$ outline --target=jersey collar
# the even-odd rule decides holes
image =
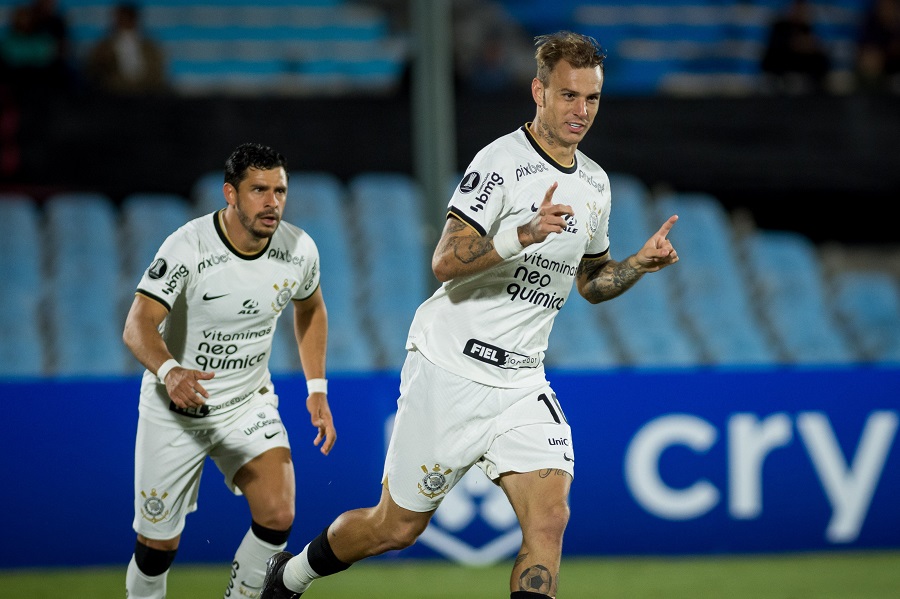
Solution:
[[[532,133],[529,126],[530,122],[522,126],[521,130],[524,132],[526,138],[535,151],[545,160],[558,170],[566,174],[571,174],[576,172],[577,168],[577,155],[573,157],[572,165],[563,165],[547,153]]]
[[[265,254],[269,247],[272,240],[270,236],[265,245],[260,251],[250,254],[241,251],[233,244],[228,236],[222,221],[224,217],[224,208],[217,211],[212,214],[215,229],[220,239],[229,251],[239,258],[246,260],[254,260]]]

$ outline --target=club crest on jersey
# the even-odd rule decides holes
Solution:
[[[445,477],[454,470],[447,468],[442,470],[441,466],[437,463],[430,471],[424,463],[421,468],[425,475],[418,484],[419,492],[430,499],[434,498],[449,491],[449,485]]]
[[[141,511],[143,517],[154,524],[163,520],[168,516],[169,512],[164,501],[168,494],[166,491],[160,497],[156,489],[152,489],[149,496],[143,491],[140,492],[144,500]]]
[[[289,302],[294,293],[293,289],[297,286],[297,282],[289,283],[288,279],[285,279],[282,286],[275,284],[273,286],[277,292],[275,300],[272,304],[272,307],[275,312],[280,312]]]
[[[589,211],[588,226],[588,237],[592,240],[594,235],[599,227],[600,223],[600,209],[596,201],[592,202],[588,202],[587,205]]]

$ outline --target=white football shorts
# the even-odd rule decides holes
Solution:
[[[424,512],[436,509],[445,496],[472,466],[477,464],[494,482],[504,473],[533,471],[550,468],[563,470],[574,476],[574,454],[570,427],[552,390],[546,380],[537,386],[511,389],[486,386],[456,375],[433,364],[417,351],[410,351],[402,369],[398,408],[388,448],[383,477],[393,499],[400,506],[411,511]]]
[[[139,416],[135,452],[135,513],[133,527],[136,532],[150,539],[164,540],[176,537],[183,531],[186,515],[196,510],[200,480],[206,457],[210,457],[224,476],[225,483],[233,493],[240,494],[240,490],[234,486],[233,479],[238,470],[250,460],[275,447],[290,448],[288,436],[277,408],[278,398],[270,389],[267,394],[257,393],[233,420],[223,426],[212,429],[187,430],[161,425]]]

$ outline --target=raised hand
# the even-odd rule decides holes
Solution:
[[[672,215],[645,244],[638,252],[635,256],[640,266],[647,272],[655,272],[678,261],[678,255],[671,242],[667,237],[674,225],[678,219],[678,215]]]
[[[552,204],[553,196],[559,184],[554,182],[548,189],[541,203],[537,208],[535,215],[522,232],[530,239],[530,243],[541,243],[552,233],[561,233],[566,229],[567,225],[564,215],[574,216],[574,212],[571,206],[563,204]],[[526,243],[522,245],[530,245]]]

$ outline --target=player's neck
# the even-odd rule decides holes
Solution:
[[[563,145],[556,139],[550,136],[541,128],[539,119],[536,117],[532,122],[527,124],[527,128],[532,137],[545,153],[549,156],[561,166],[567,168],[573,166],[575,153],[577,149],[577,145]]]
[[[218,212],[218,216],[223,233],[233,248],[240,253],[249,255],[257,253],[263,249],[267,243],[267,239],[262,238],[258,238],[247,231],[245,227],[241,224],[238,215],[232,210],[227,208]]]

